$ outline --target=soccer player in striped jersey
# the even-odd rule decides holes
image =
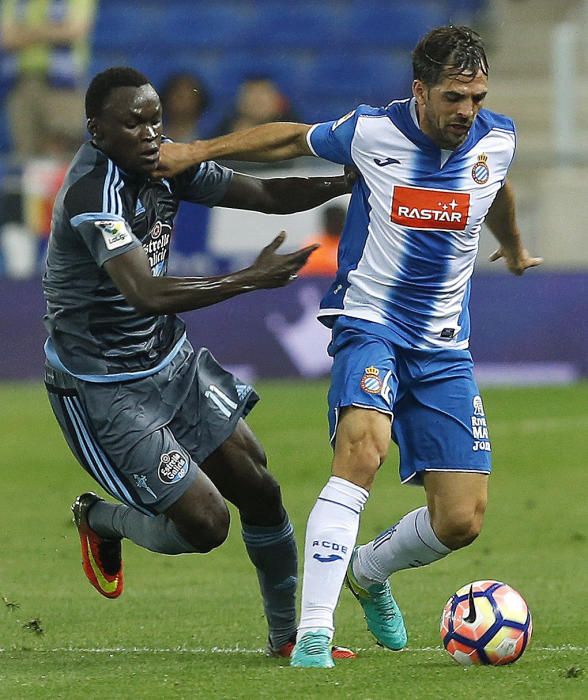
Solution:
[[[277,656],[290,656],[296,633],[297,551],[291,524],[282,502],[279,485],[267,468],[265,452],[243,419],[259,399],[252,387],[223,369],[205,347],[196,352],[186,337],[184,322],[176,314],[215,304],[238,294],[286,285],[294,279],[315,246],[282,255],[277,252],[284,239],[283,232],[263,250],[250,267],[225,276],[186,278],[166,277],[173,222],[180,200],[273,213],[286,213],[311,208],[350,190],[348,177],[260,179],[236,173],[213,162],[199,164],[170,179],[154,179],[162,137],[161,100],[147,78],[131,68],[111,68],[94,77],[85,96],[90,139],[76,154],[55,204],[43,286],[47,304],[46,384],[51,405],[71,450],[84,468],[119,504],[109,503],[91,492],[79,496],[72,508],[81,540],[84,572],[97,591],[111,599],[123,593],[121,542],[124,537],[152,551],[168,554],[207,552],[221,544],[227,536],[230,518],[225,498],[238,507],[245,546],[258,575],[269,631],[268,652]],[[351,656],[350,650],[334,649],[335,657]]]
[[[328,400],[330,435],[334,450],[331,475],[309,516],[306,537],[301,619],[291,665],[306,667],[332,667],[329,645],[334,629],[333,614],[344,579],[362,606],[370,630],[382,646],[397,650],[407,645],[406,627],[387,580],[394,571],[428,565],[473,542],[480,532],[487,501],[487,485],[492,463],[487,422],[468,349],[470,281],[484,220],[500,244],[492,259],[504,258],[509,270],[518,275],[542,262],[524,249],[515,218],[514,197],[506,176],[515,152],[515,128],[511,119],[483,108],[488,88],[488,65],[481,37],[465,26],[435,28],[420,41],[413,52],[413,97],[378,108],[362,105],[337,120],[311,126],[287,123],[266,125],[209,141],[171,147],[163,156],[161,172],[213,157],[262,161],[312,155],[357,168],[361,176],[355,185],[338,251],[338,274],[322,302],[318,318],[333,330],[330,352],[334,359]],[[355,547],[359,521],[376,473],[386,458],[391,437],[399,446],[401,482],[424,485],[427,504],[411,512],[366,545]]]

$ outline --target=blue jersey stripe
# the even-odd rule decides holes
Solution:
[[[70,224],[75,228],[79,226],[86,221],[103,221],[107,220],[120,221],[124,221],[124,217],[115,215],[107,211],[103,211],[101,212],[85,212],[75,216],[70,219]]]
[[[170,352],[159,364],[152,368],[145,370],[135,372],[119,373],[107,375],[96,375],[76,374],[67,369],[62,362],[56,352],[52,339],[48,338],[45,343],[44,347],[46,358],[50,365],[56,369],[76,377],[81,380],[96,383],[107,383],[122,382],[140,379],[150,376],[160,371],[170,364],[181,349],[187,338],[185,331]]]
[[[462,310],[458,320],[458,325],[460,326],[460,330],[456,338],[458,342],[469,338],[470,334],[470,322],[469,305],[471,289],[471,280],[468,280],[462,304]]]
[[[368,236],[370,215],[371,208],[369,202],[370,191],[364,179],[359,178],[353,188],[353,194],[347,214],[343,231],[340,239],[338,251],[338,271],[334,281],[319,305],[321,309],[343,309],[345,295],[349,286],[348,276],[351,271],[355,269],[362,256]],[[321,322],[329,324],[328,318],[322,317]]]
[[[133,498],[122,480],[89,430],[83,409],[77,397],[64,397],[70,418],[76,427],[78,439],[83,446],[87,464],[99,482],[103,483],[99,476],[109,485],[107,489],[114,497],[147,515],[154,515]]]
[[[74,428],[77,441],[81,449],[86,464],[94,477],[102,487],[118,500],[122,500],[121,495],[116,486],[101,467],[100,463],[96,461],[95,453],[93,453],[86,439],[87,433],[84,431],[81,419],[72,402],[70,397],[64,397],[64,404],[69,418]]]

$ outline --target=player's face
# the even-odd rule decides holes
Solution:
[[[416,99],[420,126],[423,132],[437,144],[440,148],[454,150],[464,142],[487,94],[487,77],[480,70],[473,79],[470,74],[444,77],[442,81],[431,87],[416,79],[413,84],[413,91]]]
[[[127,172],[147,175],[157,167],[162,133],[161,108],[159,97],[151,85],[147,84],[139,87],[119,87],[112,90],[104,104],[100,117],[89,121],[94,143]]]

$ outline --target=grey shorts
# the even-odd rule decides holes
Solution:
[[[165,511],[180,498],[197,476],[198,466],[232,434],[238,421],[248,413],[259,399],[253,388],[222,368],[207,349],[203,348],[196,353],[187,341],[174,360],[160,372],[139,380],[116,383],[94,383],[82,381],[49,367],[45,370],[45,381],[51,405],[70,448],[84,469],[113,497],[147,514],[157,514]]]

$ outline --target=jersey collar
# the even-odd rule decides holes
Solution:
[[[419,126],[416,108],[416,99],[413,97],[405,100],[392,102],[386,108],[389,117],[394,124],[404,135],[408,139],[424,152],[442,154],[444,151],[423,132]],[[470,150],[471,148],[480,137],[480,133],[479,114],[474,121],[466,139],[458,148],[451,152],[449,157]],[[444,161],[449,160],[444,158]]]

